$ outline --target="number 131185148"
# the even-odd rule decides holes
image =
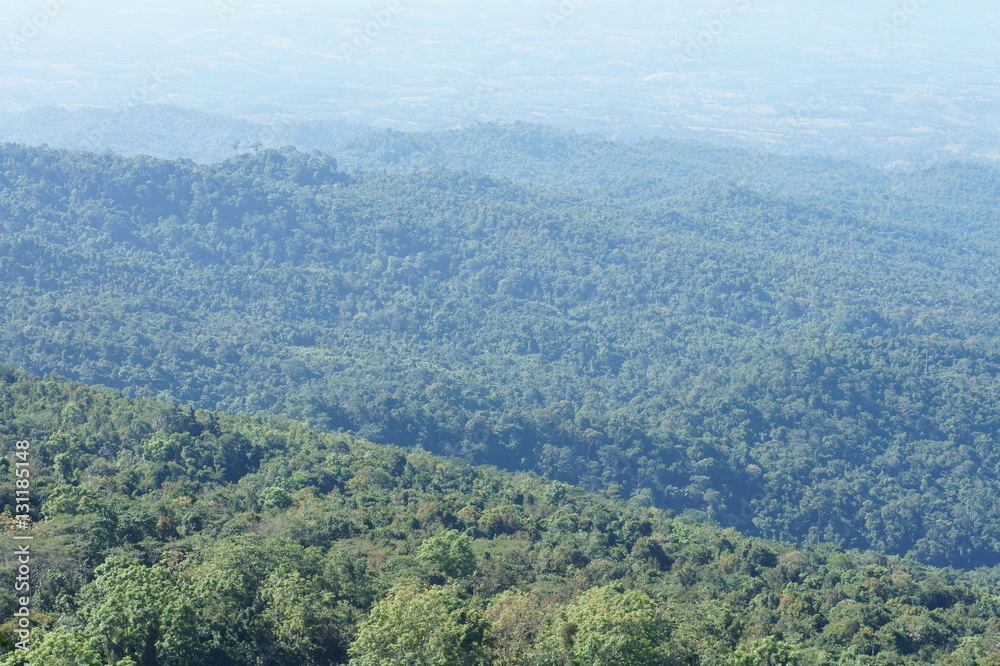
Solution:
[[[15,461],[15,505],[14,510],[15,518],[21,529],[26,529],[30,524],[30,518],[31,504],[30,500],[31,488],[30,453],[30,442],[23,440],[16,442],[14,455]]]

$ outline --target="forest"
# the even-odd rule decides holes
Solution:
[[[783,158],[662,140],[620,145],[525,125],[486,126],[462,132],[407,136],[389,132],[356,138],[341,164],[336,155],[261,148],[212,164],[7,145],[0,147],[0,358],[18,368],[203,409],[291,418],[322,431],[539,476],[780,543],[871,550],[929,565],[968,569],[1000,565],[998,333],[998,238],[993,225],[999,174],[989,165],[959,164],[881,171],[809,158]]]
[[[1000,663],[1000,597],[947,573],[883,554],[821,546],[780,545],[655,507],[646,494],[623,500],[526,473],[517,474],[311,428],[287,419],[220,413],[32,375],[0,365],[0,428],[3,507],[15,504],[14,463],[25,450],[31,475],[32,627],[28,654],[12,649],[13,619],[0,626],[0,663],[5,666],[360,665],[636,665],[799,666],[930,664],[980,666]],[[0,587],[14,586],[16,556],[9,548],[0,553]],[[20,530],[9,508],[0,515],[5,541]],[[11,619],[18,606],[5,593],[0,616]]]

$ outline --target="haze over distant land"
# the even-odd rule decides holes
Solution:
[[[343,666],[1000,666],[1000,169],[996,114],[999,4],[966,0],[464,0],[0,0],[0,203],[0,532],[12,538],[0,566],[0,665]]]
[[[996,95],[999,10],[979,2],[779,2],[758,0],[660,2],[508,1],[259,2],[236,0],[76,3],[69,0],[8,0],[0,3],[0,24],[5,42],[0,73],[0,111],[31,113],[1,117],[0,140],[50,140],[55,145],[102,148],[111,140],[69,120],[52,123],[52,110],[41,123],[35,107],[115,107],[119,118],[144,103],[157,102],[284,128],[273,137],[289,135],[288,126],[303,120],[337,121],[337,127],[425,130],[464,126],[478,122],[524,120],[595,132],[610,138],[650,135],[685,136],[789,152],[820,152],[885,164],[901,158],[921,162],[1000,157],[993,114]]]

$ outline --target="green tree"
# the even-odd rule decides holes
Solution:
[[[265,607],[261,616],[268,623],[276,644],[274,648],[284,654],[283,661],[305,665],[339,663],[346,657],[347,635],[352,619],[350,610],[319,586],[317,580],[304,577],[298,572],[280,573],[275,571],[264,586],[264,597]]]
[[[802,663],[800,655],[788,644],[771,636],[755,641],[739,650],[728,661],[727,666],[798,666]]]
[[[105,666],[108,662],[102,658],[100,641],[96,638],[89,636],[78,630],[60,628],[45,633],[37,643],[33,643],[29,652],[13,651],[0,661],[0,666]],[[116,663],[126,666],[126,662],[123,660]]]
[[[450,588],[436,587],[427,589],[411,584],[392,589],[386,598],[377,603],[368,618],[360,625],[357,638],[350,648],[352,666],[472,666],[484,663],[486,656],[483,641],[486,624],[479,612],[470,608]]]
[[[455,530],[445,530],[425,540],[418,548],[416,552],[416,559],[432,570],[441,572],[450,577],[459,578],[472,574],[476,566],[476,559],[471,546],[472,540],[469,536],[462,534]]]
[[[669,649],[670,626],[650,597],[641,591],[625,589],[617,584],[588,590],[566,609],[561,620],[553,624],[548,643],[549,653],[557,644],[572,666],[649,666],[675,663]]]
[[[194,663],[199,649],[199,641],[192,639],[197,635],[195,615],[191,606],[177,584],[169,580],[167,571],[159,567],[145,567],[122,557],[112,557],[95,570],[95,580],[81,590],[81,615],[87,623],[87,633],[99,639],[104,656],[112,663],[130,657],[140,666],[152,666],[175,663]]]
[[[950,654],[942,658],[942,663],[951,666],[1000,666],[1000,641],[992,631],[990,636],[974,636],[962,638],[958,648]]]
[[[529,664],[534,650],[536,639],[545,616],[537,599],[523,592],[505,591],[496,597],[486,611],[486,616],[489,621],[488,642],[494,663],[515,666],[522,664]]]

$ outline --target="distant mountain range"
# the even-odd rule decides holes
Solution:
[[[539,473],[717,520],[765,537],[808,542],[833,541],[960,567],[1000,565],[1000,522],[997,518],[1000,420],[997,200],[1000,174],[988,165],[956,164],[892,172],[816,158],[783,157],[662,139],[625,144],[523,124],[427,134],[377,132],[346,139],[338,155],[259,147],[213,164],[5,145],[0,152],[0,277],[8,290],[0,305],[0,358],[29,370],[218,409],[282,414],[373,439]]]

